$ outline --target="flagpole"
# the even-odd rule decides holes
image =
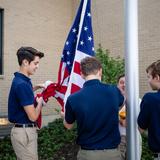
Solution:
[[[80,35],[82,28],[83,23],[85,14],[85,12],[87,5],[88,0],[84,0],[83,6],[82,10],[80,23],[79,28],[78,36],[77,40],[76,49],[77,50],[78,45],[80,37]]]
[[[125,0],[125,67],[126,83],[127,103],[127,159],[130,160],[140,160],[140,152],[139,135],[137,127],[137,117],[139,110],[139,74],[138,69],[139,71],[138,62],[138,25],[137,4],[137,0]]]

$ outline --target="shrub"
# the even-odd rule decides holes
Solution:
[[[147,139],[148,139],[146,134],[143,134],[142,137],[142,155],[141,160],[153,160],[153,156],[151,151],[150,151],[148,146]]]
[[[16,160],[15,154],[12,147],[10,139],[10,137],[5,137],[4,139],[0,139],[0,160]]]
[[[102,64],[103,73],[102,77],[102,81],[106,83],[115,84],[117,83],[117,79],[119,75],[124,74],[124,59],[122,59],[119,57],[114,58],[110,56],[110,53],[108,49],[104,50],[100,44],[99,47],[96,52],[96,56],[100,61]]]
[[[38,134],[39,134],[38,143],[38,147],[39,159],[42,160],[64,160],[69,158],[71,160],[71,158],[75,156],[77,151],[78,151],[78,147],[75,143],[76,135],[76,127],[74,126],[75,127],[71,130],[68,130],[64,128],[62,119],[58,119],[56,120],[48,125],[48,126],[41,129]]]

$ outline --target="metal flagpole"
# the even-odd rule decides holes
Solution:
[[[137,126],[137,116],[139,112],[139,80],[138,53],[138,15],[137,10],[138,12],[137,0],[125,0],[125,67],[126,83],[127,103],[127,159],[130,160],[140,160],[140,142],[139,144],[140,139]]]

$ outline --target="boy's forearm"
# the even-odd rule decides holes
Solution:
[[[65,128],[69,129],[73,128],[74,123],[70,124],[65,121],[65,120],[64,118],[63,123],[65,127]]]
[[[138,128],[138,129],[141,134],[144,133],[145,130],[139,127]]]

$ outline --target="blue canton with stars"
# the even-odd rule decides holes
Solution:
[[[76,45],[78,37],[79,27],[81,15],[84,0],[81,0],[81,2],[75,19],[73,24],[71,28],[65,44],[61,60],[66,63],[67,67],[66,65],[70,75],[72,68],[74,59],[76,50]],[[94,46],[93,36],[92,29],[91,10],[91,0],[88,0],[87,3],[87,7],[86,7],[84,19],[80,35],[79,42],[77,47],[77,51],[78,50],[87,54],[91,56],[93,56],[95,55]]]

